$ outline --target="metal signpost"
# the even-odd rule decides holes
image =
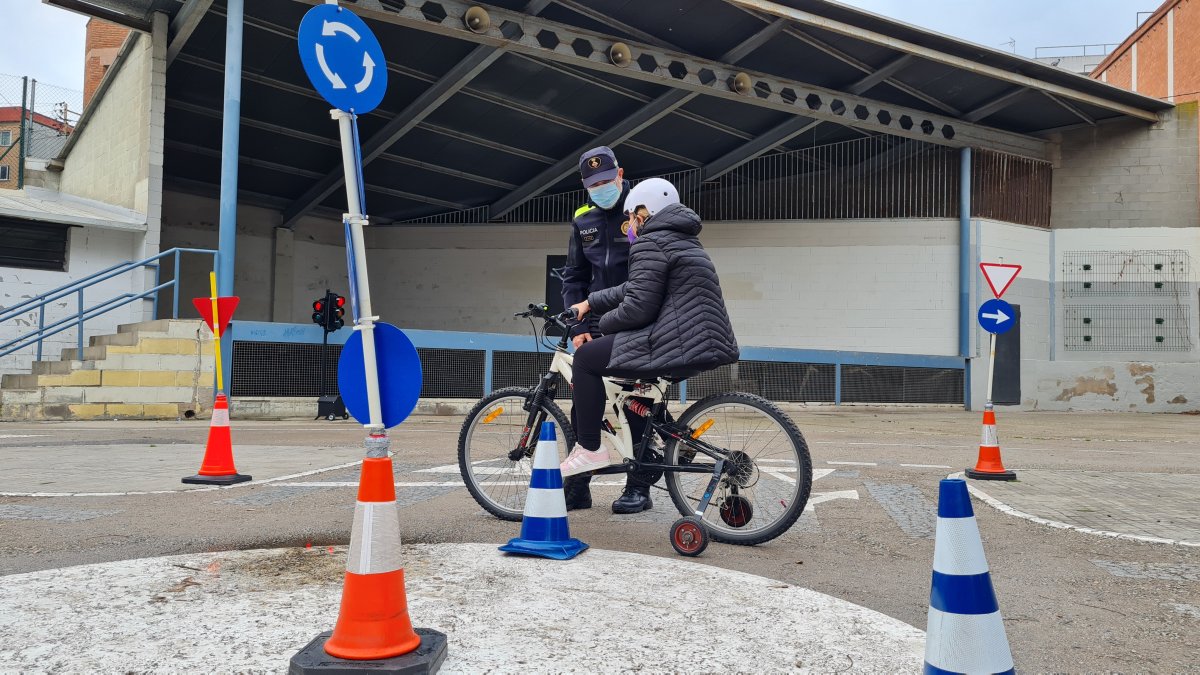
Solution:
[[[989,333],[989,357],[985,411],[993,408],[992,395],[997,335],[1005,333],[1015,326],[1015,311],[1010,304],[1000,299],[1015,279],[1022,268],[1018,265],[1006,265],[1002,263],[981,263],[980,268],[995,298],[983,303],[978,312],[978,321],[981,328]]]
[[[379,106],[387,87],[386,59],[379,43],[367,25],[353,13],[328,0],[305,13],[297,34],[299,54],[306,74],[319,94],[335,107],[329,114],[338,122],[345,178],[347,210],[342,219],[346,237],[351,309],[355,332],[343,347],[338,374],[339,390],[349,412],[366,427],[367,434],[341,608],[334,631],[322,634],[292,658],[290,673],[342,673],[363,668],[382,673],[435,672],[446,654],[446,636],[430,629],[413,629],[407,615],[402,566],[399,557],[399,528],[387,429],[402,422],[415,407],[421,386],[422,374],[418,353],[400,329],[379,321],[373,310],[369,288],[364,229],[368,224],[357,118]],[[357,661],[364,666],[347,667],[350,661]]]

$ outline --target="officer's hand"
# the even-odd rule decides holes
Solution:
[[[590,333],[586,332],[578,335],[573,338],[573,344],[575,349],[579,349],[585,343],[590,341],[593,339]]]

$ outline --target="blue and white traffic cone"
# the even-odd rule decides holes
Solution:
[[[559,457],[554,426],[552,422],[543,423],[538,443],[535,449],[530,487],[527,493],[520,537],[511,540],[499,549],[504,552],[532,555],[561,560],[571,559],[587,548],[587,544],[570,537]]]
[[[965,481],[961,479],[942,479],[940,485],[932,581],[926,639],[925,674],[958,673],[1014,673],[1014,665]]]

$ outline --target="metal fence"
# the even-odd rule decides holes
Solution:
[[[706,221],[901,218],[955,218],[959,216],[960,150],[926,142],[880,135],[764,155],[706,181],[701,168],[661,175],[678,186],[682,201],[696,210]],[[1047,162],[982,150],[972,153],[972,215],[1032,226],[1049,227],[1052,166]],[[587,193],[582,189],[534,197],[496,220],[507,223],[567,223],[580,205],[587,203]],[[415,223],[481,223],[489,220],[486,206],[407,221]]]
[[[8,177],[0,182],[0,187],[23,187],[27,159],[54,159],[60,154],[77,123],[82,110],[82,92],[39,82],[28,77],[0,74],[0,166],[6,167],[0,171]]]
[[[673,400],[695,400],[711,394],[729,391],[749,392],[779,402],[963,404],[964,400],[964,359],[954,357],[743,347],[741,361],[706,372],[671,387],[667,395]],[[422,398],[476,399],[491,391],[511,386],[534,387],[549,367],[551,355],[546,349],[537,350],[529,336],[412,330],[405,332],[417,347],[422,363]],[[325,392],[336,391],[336,360],[349,329],[330,334],[331,345],[322,347],[319,327],[239,321],[233,325],[233,355],[231,393],[235,396],[262,397],[316,397],[321,389],[321,358],[326,358]],[[559,399],[570,399],[570,388],[560,381]]]

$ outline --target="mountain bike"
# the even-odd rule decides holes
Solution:
[[[804,511],[811,491],[812,465],[806,441],[792,419],[773,403],[749,393],[729,392],[710,395],[691,405],[675,420],[666,405],[669,387],[697,373],[678,373],[654,379],[605,378],[607,401],[602,433],[623,457],[623,463],[596,471],[597,475],[628,473],[654,488],[661,478],[682,517],[670,527],[671,544],[680,555],[698,556],[711,541],[752,546],[774,539],[788,530]],[[568,416],[555,401],[561,379],[571,382],[573,357],[567,350],[575,318],[572,309],[556,315],[544,304],[530,304],[526,311],[515,313],[533,323],[536,343],[552,351],[551,365],[535,386],[502,388],[482,398],[467,415],[459,436],[459,467],[468,491],[485,510],[499,518],[516,522],[522,518],[539,430],[545,420],[555,423],[561,461],[576,443]],[[628,414],[646,418],[646,428],[640,443],[633,443],[629,429]],[[549,342],[551,326],[562,331],[558,342]],[[661,455],[652,447],[658,437],[665,441]],[[544,321],[539,335],[534,319]]]

